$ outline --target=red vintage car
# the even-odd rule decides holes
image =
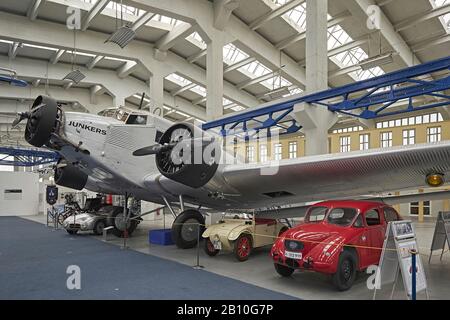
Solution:
[[[303,223],[296,226],[283,233],[275,242],[271,250],[271,255],[274,261],[275,270],[282,276],[288,277],[297,269],[310,270],[332,275],[334,285],[341,291],[349,289],[355,280],[356,272],[365,270],[369,265],[378,265],[388,222],[402,219],[400,215],[390,206],[379,202],[363,201],[349,201],[328,201],[315,204],[308,209]]]

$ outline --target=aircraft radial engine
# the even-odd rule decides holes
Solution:
[[[177,123],[165,131],[160,138],[159,144],[143,148],[134,152],[134,156],[139,156],[155,154],[156,162],[157,167],[161,174],[172,180],[193,188],[198,188],[204,186],[213,179],[217,172],[223,151],[221,138],[214,135],[203,131],[199,128],[189,123]]]

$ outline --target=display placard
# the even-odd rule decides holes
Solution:
[[[377,278],[381,286],[392,283],[393,287],[391,297],[394,291],[399,273],[402,277],[404,286],[408,298],[412,297],[412,259],[411,252],[414,251],[418,252],[418,247],[416,239],[415,232],[412,221],[397,221],[389,222],[384,241],[377,274]],[[416,254],[416,293],[427,290],[427,283],[420,255]],[[376,294],[375,288],[374,299]]]
[[[450,249],[450,212],[439,212],[434,231],[432,243],[431,245],[429,261],[431,261],[432,254],[434,250],[441,250],[441,260],[445,249],[445,244],[447,243]]]

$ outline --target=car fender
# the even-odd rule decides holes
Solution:
[[[228,240],[231,241],[235,241],[242,233],[246,233],[251,234],[252,232],[252,226],[250,225],[240,225],[242,226],[238,226],[232,229],[228,235]]]

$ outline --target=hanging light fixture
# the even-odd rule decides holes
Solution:
[[[116,44],[120,46],[122,49],[135,38],[136,34],[136,33],[133,29],[133,28],[128,25],[123,23],[123,13],[122,0],[120,3],[120,23],[121,27],[117,27],[118,25],[118,16],[117,12],[118,8],[118,4],[116,4],[116,31],[108,37],[109,38],[105,40],[105,43],[111,42]]]
[[[77,84],[83,80],[86,76],[78,69],[75,70],[76,47],[76,29],[74,29],[74,47],[72,53],[71,61],[72,65],[72,71],[67,74],[62,80],[67,81],[69,82],[67,83],[73,83]],[[69,84],[68,88],[71,86]]]

